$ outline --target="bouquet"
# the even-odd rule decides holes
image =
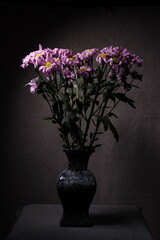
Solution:
[[[37,76],[24,85],[30,87],[30,92],[40,94],[48,104],[51,114],[46,120],[50,120],[57,125],[63,144],[63,148],[68,149],[79,149],[83,150],[87,148],[91,149],[101,146],[97,142],[99,135],[108,130],[112,132],[114,137],[118,142],[119,136],[117,130],[113,123],[112,119],[118,117],[114,111],[117,105],[121,102],[128,104],[135,109],[135,104],[134,100],[128,97],[126,94],[134,88],[139,88],[135,83],[136,80],[142,81],[142,76],[138,71],[138,67],[142,67],[142,60],[136,55],[123,48],[110,46],[99,50],[95,48],[85,50],[75,54],[72,50],[60,48],[42,48],[42,45],[39,45],[39,49],[30,53],[30,54],[23,58],[21,66],[23,68],[32,67]]]

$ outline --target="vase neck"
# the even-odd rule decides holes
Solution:
[[[73,170],[81,171],[82,170],[87,170],[88,164],[89,159],[91,155],[94,151],[95,150],[75,150],[65,149],[63,150],[67,156],[68,160],[68,169]]]

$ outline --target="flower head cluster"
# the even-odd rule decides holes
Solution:
[[[111,47],[106,47],[101,50],[96,59],[100,64],[109,64],[109,65],[112,70],[109,75],[112,79],[112,77],[116,77],[120,82],[121,84],[125,84],[126,83],[126,79],[129,73],[129,70],[132,65],[135,64],[140,67],[142,64],[142,59],[140,59],[137,55],[133,54],[126,49],[124,49],[120,47],[115,47],[109,46]]]
[[[97,53],[98,49],[88,49],[84,51],[81,53],[73,54],[73,51],[68,49],[57,48],[51,49],[50,48],[42,49],[42,45],[39,45],[39,49],[37,51],[33,51],[22,60],[22,64],[21,67],[24,68],[28,67],[29,65],[33,65],[35,69],[37,69],[41,72],[48,78],[45,79],[51,79],[53,80],[56,75],[56,71],[57,72],[65,79],[73,80],[77,77],[84,76],[82,77],[87,78],[92,70],[92,68],[89,64],[93,61],[93,56]],[[32,93],[34,93],[33,88],[33,84],[34,80],[31,80],[30,84],[28,84],[32,87],[30,89]],[[35,90],[37,86],[37,82],[35,85]]]
[[[135,80],[141,80],[142,76],[132,66],[140,67],[142,64],[142,60],[136,55],[123,48],[110,46],[99,50],[96,48],[87,49],[81,52],[75,54],[72,50],[60,48],[43,48],[39,44],[39,49],[32,52],[23,59],[21,67],[26,68],[31,64],[39,77],[33,79],[26,85],[30,87],[31,94],[36,92],[42,95],[47,102],[50,108],[52,116],[48,119],[51,119],[53,123],[57,123],[59,126],[60,135],[63,140],[65,148],[77,148],[84,149],[87,143],[91,148],[97,139],[98,130],[101,124],[104,126],[104,131],[110,129],[113,133],[117,141],[118,139],[118,134],[110,119],[112,116],[116,116],[116,114],[112,112],[120,101],[127,103],[134,108],[134,101],[126,96],[126,92],[127,92],[136,86],[131,83]],[[124,92],[117,92],[121,86]],[[90,125],[94,125],[92,127],[93,131],[90,129]]]
[[[128,65],[136,63],[139,65],[137,66],[141,66],[142,60],[137,55],[133,54],[126,49],[124,49],[120,47],[115,47],[109,46],[111,47],[106,47],[101,50],[97,57],[97,62],[102,63],[109,63],[111,67],[112,66],[116,66],[116,63],[119,67],[120,66],[125,64]]]
[[[141,67],[142,61],[137,55],[133,54],[126,49],[119,47],[106,47],[99,51],[98,49],[94,48],[86,50],[80,53],[74,54],[72,50],[60,48],[56,48],[52,49],[48,48],[43,49],[41,45],[39,45],[39,49],[32,52],[23,59],[21,67],[25,68],[32,65],[46,76],[46,79],[54,80],[56,76],[57,71],[63,78],[67,80],[71,83],[75,79],[83,76],[85,80],[96,70],[93,67],[93,58],[97,53],[96,60],[100,65],[109,65],[110,69],[108,76],[111,79],[115,79],[120,82],[121,85],[125,85],[127,76],[128,76],[130,67],[134,64]],[[31,80],[30,84],[31,88],[30,89],[32,93],[34,93],[33,88],[36,89],[38,86],[37,82],[33,84],[34,80]]]

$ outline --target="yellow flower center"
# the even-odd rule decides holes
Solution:
[[[100,54],[100,57],[103,58],[108,55],[107,53],[104,53]]]
[[[86,71],[86,67],[84,67],[79,70],[81,71]]]
[[[37,57],[42,56],[42,54],[40,53],[35,56]]]
[[[93,50],[91,49],[89,50],[87,50],[86,53],[93,52]]]
[[[86,56],[86,53],[93,52],[93,50],[91,48],[90,50],[86,50],[84,54],[82,55],[85,56]]]
[[[48,68],[53,64],[51,62],[47,62],[45,65],[46,68]]]
[[[75,59],[76,58],[73,57],[69,58],[69,60],[74,61]]]
[[[112,58],[114,63],[118,63],[120,61],[116,58]]]

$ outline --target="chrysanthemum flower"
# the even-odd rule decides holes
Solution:
[[[92,68],[88,66],[84,66],[80,67],[80,69],[78,70],[78,74],[81,76],[86,77],[84,78],[88,78],[89,74],[92,70]]]
[[[72,69],[74,69],[74,67],[81,66],[82,64],[80,60],[78,59],[76,55],[74,55],[70,57],[64,57],[61,59],[62,63],[64,66],[68,66]]]
[[[33,64],[35,68],[36,66],[37,68],[37,66],[45,64],[45,59],[48,58],[52,58],[52,53],[51,49],[47,48],[48,49],[42,49],[42,45],[39,45],[39,50],[35,51],[32,52],[28,55],[22,60],[22,64],[21,67],[25,68],[29,66],[29,64]]]
[[[30,86],[30,91],[31,93],[35,93],[35,92],[39,85],[39,81],[38,83],[39,78],[38,77],[33,79],[27,84]]]
[[[66,79],[75,79],[75,76],[74,72],[69,69],[70,68],[65,68],[62,72],[63,77]]]
[[[43,72],[43,73],[47,75],[52,72],[56,64],[54,63],[50,60],[49,62],[49,60],[47,61],[42,65],[39,67],[39,70]]]
[[[96,59],[97,62],[101,64],[104,63],[108,63],[114,68],[116,68],[122,65],[129,65],[135,63],[137,63],[138,66],[141,66],[142,61],[139,57],[134,54],[133,54],[126,49],[124,49],[120,47],[116,47],[110,46],[111,47],[106,47],[101,50]]]
[[[93,57],[98,51],[98,49],[94,48],[92,49],[88,49],[82,52],[81,54],[81,58],[84,59],[89,59]]]
[[[68,49],[59,48],[57,51],[57,55],[61,58],[66,57],[72,57],[73,55],[73,51]]]

